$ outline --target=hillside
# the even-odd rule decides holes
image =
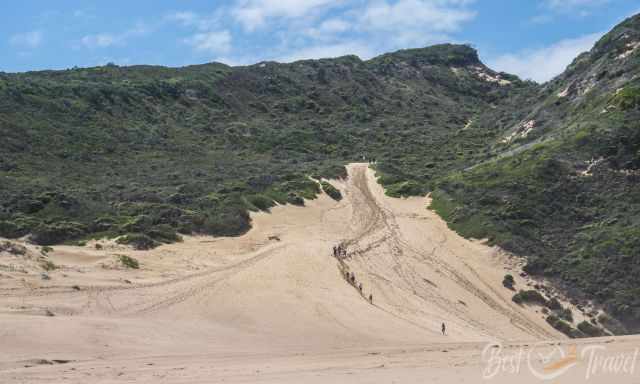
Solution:
[[[389,181],[403,181],[419,166],[423,166],[425,148],[445,141],[453,129],[463,125],[474,113],[503,98],[520,83],[505,85],[485,80],[483,76],[500,76],[481,65],[475,51],[465,46],[443,45],[424,49],[398,52],[364,62],[355,57],[284,64],[268,63],[236,68],[213,64],[176,69],[156,67],[105,67],[4,75],[0,76],[0,131],[7,144],[0,149],[2,217],[0,235],[12,238],[30,233],[35,243],[50,244],[97,235],[133,234],[141,245],[175,240],[174,232],[225,235],[241,234],[249,228],[247,210],[266,209],[276,203],[304,204],[302,198],[311,198],[318,192],[316,184],[307,179],[308,175],[337,177],[344,174],[343,163],[366,156],[382,158]],[[448,152],[431,156],[444,156],[443,171],[454,166],[457,159]],[[416,178],[423,181],[430,177],[424,168]],[[413,193],[425,191],[417,186]]]
[[[554,279],[578,300],[596,299],[627,327],[611,319],[600,319],[621,333],[640,330],[640,289],[634,279],[639,274],[640,226],[640,145],[639,114],[640,16],[622,22],[590,51],[578,57],[563,75],[541,86],[485,67],[471,47],[449,44],[391,53],[364,62],[355,56],[283,64],[266,62],[244,67],[230,67],[216,63],[175,69],[149,66],[119,67],[115,66],[0,75],[0,133],[6,140],[0,151],[0,236],[11,238],[26,236],[40,245],[85,241],[94,237],[111,236],[142,249],[180,240],[179,234],[240,235],[250,228],[249,211],[267,210],[277,203],[303,204],[321,191],[319,185],[308,177],[345,177],[344,163],[364,158],[376,158],[379,180],[391,197],[433,193],[433,208],[461,234],[490,241],[528,259],[527,272]]]
[[[509,104],[490,113],[494,120],[508,122],[504,136],[490,145],[494,160],[475,165],[462,172],[454,173],[439,181],[434,208],[450,222],[453,228],[468,236],[490,238],[492,242],[518,254],[529,256],[526,271],[548,277],[563,285],[583,306],[590,298],[605,304],[607,309],[634,331],[640,330],[640,289],[636,277],[640,272],[638,253],[640,249],[640,82],[638,78],[640,71],[640,18],[637,16],[624,22],[600,40],[591,51],[580,55],[561,76],[544,85],[528,96],[527,107],[517,111]]]

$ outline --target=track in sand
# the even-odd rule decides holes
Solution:
[[[565,339],[548,325],[537,309],[520,307],[511,301],[512,292],[501,286],[502,276],[518,266],[500,250],[456,236],[439,217],[427,210],[427,198],[393,199],[386,197],[367,164],[351,164],[348,179],[333,183],[343,191],[344,199],[337,203],[324,195],[302,207],[275,207],[271,213],[253,214],[254,228],[243,237],[218,239],[190,237],[183,243],[164,246],[152,251],[140,252],[107,247],[101,252],[82,247],[57,247],[51,257],[63,268],[51,273],[52,281],[41,282],[35,273],[0,279],[0,383],[77,382],[209,383],[216,382],[414,382],[464,380],[475,382],[482,380],[482,348],[490,341],[506,343],[513,351],[521,345]],[[332,256],[332,246],[343,242],[349,253],[343,264],[363,285],[363,296],[342,278],[339,261]],[[141,260],[142,271],[126,271],[105,267],[115,254],[127,253]],[[637,344],[637,339],[610,339],[617,350],[628,351]],[[536,378],[523,373],[518,379],[535,382]],[[447,323],[447,336],[440,334],[441,323]],[[373,306],[364,297],[373,294]],[[505,382],[514,376],[503,375]],[[47,310],[56,316],[44,316]],[[516,276],[520,285],[527,284]]]

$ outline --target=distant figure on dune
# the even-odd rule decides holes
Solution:
[[[371,293],[369,296],[369,300],[372,305],[373,303],[373,297]]]
[[[446,327],[445,323],[442,323],[442,334],[445,335],[446,335]]]

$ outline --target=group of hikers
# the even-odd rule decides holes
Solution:
[[[363,154],[362,155],[362,160],[365,161],[365,160],[368,161],[369,164],[376,164],[377,162],[376,158],[369,157]]]
[[[363,291],[363,285],[361,282],[357,282],[356,277],[354,272],[350,272],[348,266],[344,261],[348,256],[347,249],[345,245],[341,243],[333,247],[333,256],[340,262],[342,274],[346,281],[350,284],[360,292],[361,296],[367,299]],[[446,336],[446,327],[445,323],[442,323],[441,330],[442,334]],[[373,295],[369,293],[368,300],[373,305]]]
[[[366,297],[363,291],[363,286],[361,282],[359,284],[356,280],[355,273],[351,272],[351,273],[347,270],[345,268],[344,272],[344,276],[347,281],[355,288],[359,291],[362,296],[366,298]],[[373,304],[373,295],[369,293],[368,299],[371,304]]]
[[[348,283],[358,290],[363,297],[367,298],[363,291],[363,284],[356,281],[355,273],[349,272],[347,264],[343,260],[348,256],[346,246],[342,244],[337,244],[339,245],[333,247],[333,253],[334,257],[340,261],[342,268],[343,276]],[[368,300],[373,305],[373,295],[369,293]]]
[[[343,259],[347,257],[347,254],[346,247],[341,244],[338,245],[333,247],[333,256],[339,259]]]

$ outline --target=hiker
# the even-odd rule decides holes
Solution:
[[[361,282],[358,287],[359,290],[362,295],[363,292],[363,286]]]
[[[351,275],[351,282],[355,287],[356,278],[355,280],[355,275],[353,272]]]
[[[369,300],[372,305],[373,303],[373,297],[371,293],[369,296]]]
[[[442,334],[445,335],[446,335],[446,328],[445,323],[442,323]]]

